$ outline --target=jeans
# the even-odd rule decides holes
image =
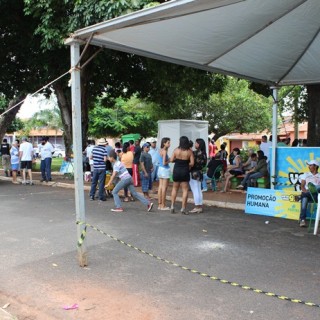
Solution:
[[[145,177],[145,176],[142,170],[140,173],[140,177],[142,192],[146,193],[150,190],[152,190],[153,181],[152,178],[152,173],[150,172],[148,173],[148,177]]]
[[[151,176],[152,180],[153,181],[151,182],[156,181],[160,180],[158,178],[158,165],[153,164],[155,165],[153,165],[153,170]]]
[[[309,192],[302,192],[301,195],[301,206],[300,217],[300,221],[303,220],[307,219],[306,218],[308,203],[313,201],[311,196]],[[317,194],[313,194],[314,199],[317,201]]]
[[[43,180],[50,181],[51,179],[51,168],[52,158],[46,158],[43,160],[41,160],[40,168],[42,177]]]
[[[124,187],[124,194],[127,199],[128,196],[128,187]],[[127,170],[132,177],[133,173],[132,168],[127,168]]]
[[[149,201],[140,194],[136,192],[136,191],[133,184],[133,180],[131,177],[123,180],[121,180],[119,181],[114,188],[112,192],[114,201],[116,208],[121,208],[121,202],[120,198],[118,194],[120,190],[126,187],[128,188],[131,194],[131,196],[137,199],[142,203],[147,206],[149,205]]]
[[[300,217],[300,221],[306,219],[307,210],[308,204],[309,202],[313,202],[312,198],[309,192],[302,192],[301,195],[301,206]],[[317,193],[313,193],[312,195],[315,201],[318,202],[318,194],[319,192],[320,194],[320,185],[316,185]]]
[[[201,191],[201,181],[195,180],[191,178],[190,179],[189,183],[192,193],[193,193],[194,203],[197,206],[201,206],[203,203],[203,195]]]
[[[90,197],[92,197],[94,198],[98,181],[99,183],[99,198],[100,200],[104,200],[106,199],[106,195],[104,187],[105,186],[105,182],[106,170],[104,169],[94,169],[93,174],[92,180],[90,193]]]
[[[263,174],[259,172],[255,172],[257,173],[250,173],[246,174],[244,178],[241,182],[241,185],[245,187],[246,187],[246,183],[249,188],[251,185],[251,179],[257,179],[264,176],[263,175]]]
[[[204,173],[203,176],[202,184],[202,188],[203,190],[207,190],[207,180],[211,180],[211,182],[212,190],[214,191],[216,187],[215,184],[215,180],[208,177],[206,173]]]

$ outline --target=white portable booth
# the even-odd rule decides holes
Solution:
[[[167,137],[171,139],[171,144],[170,148],[168,152],[169,156],[170,156],[175,148],[179,146],[179,138],[182,136],[186,136],[195,143],[196,138],[201,138],[205,141],[207,150],[208,153],[208,121],[192,120],[185,120],[179,119],[177,120],[164,120],[158,121],[158,134],[157,138],[158,144],[157,144],[159,149],[160,147],[162,137]]]

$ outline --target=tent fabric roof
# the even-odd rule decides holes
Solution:
[[[228,74],[258,82],[274,85],[307,84],[320,83],[320,34],[320,0],[176,0],[91,26],[77,31],[65,43],[69,43],[74,40],[86,41],[93,35],[91,44],[99,46],[136,54],[161,60],[214,72]]]

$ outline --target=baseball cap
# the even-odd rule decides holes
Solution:
[[[309,160],[311,161],[306,161],[307,165],[314,165],[319,167],[319,165],[318,161],[314,160]]]
[[[148,147],[150,147],[150,144],[148,143],[144,143],[143,146],[143,148]]]

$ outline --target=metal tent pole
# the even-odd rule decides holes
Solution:
[[[81,118],[81,91],[80,68],[76,65],[79,61],[80,51],[80,45],[77,41],[73,41],[70,43],[71,55],[71,82],[72,104],[72,118],[73,140],[74,168],[75,199],[76,216],[76,220],[79,221],[85,222],[84,189],[82,159],[82,141]],[[83,267],[87,265],[87,253],[85,240],[84,238],[82,245],[78,249],[78,254],[79,264]],[[84,225],[77,224],[77,236],[79,240],[85,227]]]
[[[273,91],[273,101],[274,99],[273,108],[273,114],[272,119],[273,117],[272,134],[272,153],[271,172],[271,189],[275,188],[276,176],[275,178],[276,168],[276,158],[277,138],[277,132],[278,112],[278,87],[270,87]]]

